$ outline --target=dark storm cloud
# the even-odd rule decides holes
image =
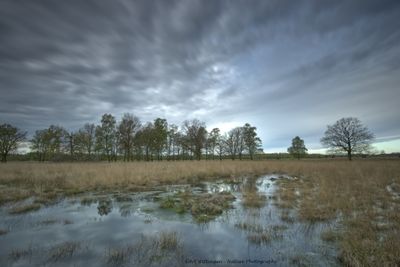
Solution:
[[[358,116],[382,137],[400,135],[398,109],[400,66],[400,9],[397,1],[170,1],[1,1],[0,6],[0,120],[10,122],[30,131],[53,124],[60,124],[75,130],[86,122],[97,122],[103,113],[109,112],[119,116],[125,112],[131,112],[147,121],[162,116],[177,124],[186,118],[198,117],[214,127],[221,123],[239,124],[249,121],[257,126],[266,147],[285,147],[293,135],[301,135],[316,148],[326,125],[343,116]]]

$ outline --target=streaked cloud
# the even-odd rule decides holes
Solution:
[[[320,149],[319,139],[328,125],[345,116],[359,117],[382,141],[400,135],[400,89],[400,1],[168,1],[77,1],[20,1],[4,0],[0,4],[0,121],[9,122],[31,132],[55,123],[76,130],[86,122],[98,122],[101,115],[107,112],[119,117],[125,112],[132,112],[145,122],[161,116],[176,124],[194,117],[206,121],[207,125],[226,127],[249,122],[257,127],[267,151],[285,149],[295,135],[301,136],[312,149]]]

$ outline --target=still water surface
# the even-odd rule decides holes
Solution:
[[[259,194],[267,196],[264,208],[245,208],[242,204],[243,197],[242,191],[251,182],[245,178],[238,183],[233,184],[222,181],[201,183],[196,185],[180,185],[155,188],[154,191],[125,194],[114,193],[110,194],[99,193],[64,199],[55,204],[27,214],[13,215],[8,214],[9,206],[3,206],[0,210],[0,229],[8,229],[8,233],[0,236],[0,266],[225,266],[337,266],[336,257],[337,251],[333,244],[322,241],[320,235],[323,230],[332,226],[326,223],[312,225],[300,222],[281,221],[281,210],[276,206],[275,183],[276,179],[292,179],[283,175],[266,175],[251,181]],[[160,209],[160,199],[183,190],[189,190],[195,194],[223,192],[231,192],[236,198],[232,204],[233,208],[225,211],[215,219],[207,223],[197,223],[189,212],[179,214],[172,210]],[[259,233],[237,226],[244,223],[251,225],[260,225],[273,231],[275,238],[267,242],[258,243],[253,241],[248,237]],[[178,244],[174,248],[159,249],[157,241],[163,233],[172,233],[177,236]],[[86,198],[95,201],[80,201]],[[101,200],[108,205],[100,205]],[[294,216],[294,211],[289,211]]]

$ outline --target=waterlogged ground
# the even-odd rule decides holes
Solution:
[[[296,221],[295,210],[278,207],[278,198],[275,193],[278,179],[294,179],[281,175],[267,175],[257,178],[244,178],[239,180],[226,182],[222,180],[214,183],[207,182],[195,185],[168,186],[156,188],[149,192],[96,194],[88,194],[60,200],[55,204],[33,211],[17,214],[9,214],[15,207],[28,204],[30,200],[0,207],[0,266],[205,266],[239,266],[243,265],[264,266],[337,266],[335,245],[321,240],[321,234],[325,229],[334,227],[334,222],[309,224]]]

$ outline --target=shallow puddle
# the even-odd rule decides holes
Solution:
[[[280,179],[292,179],[288,176],[276,175],[267,175],[254,179],[246,178],[233,182],[206,182],[194,185],[181,185],[160,187],[150,192],[99,194],[81,195],[75,198],[67,198],[54,205],[24,214],[13,215],[9,214],[10,206],[2,206],[0,210],[0,229],[6,230],[5,234],[0,235],[0,266],[183,266],[196,266],[200,265],[231,266],[251,265],[258,266],[336,266],[336,250],[334,246],[321,240],[321,233],[332,225],[321,223],[311,225],[294,220],[294,210],[283,210],[277,207],[274,193],[276,189],[275,180]],[[193,196],[209,193],[208,197],[223,192],[230,192],[235,198],[230,204],[232,208],[227,208],[219,215],[205,223],[199,223],[188,209],[178,213],[175,209],[160,208],[160,203],[166,198],[175,196],[180,192],[188,192]]]

